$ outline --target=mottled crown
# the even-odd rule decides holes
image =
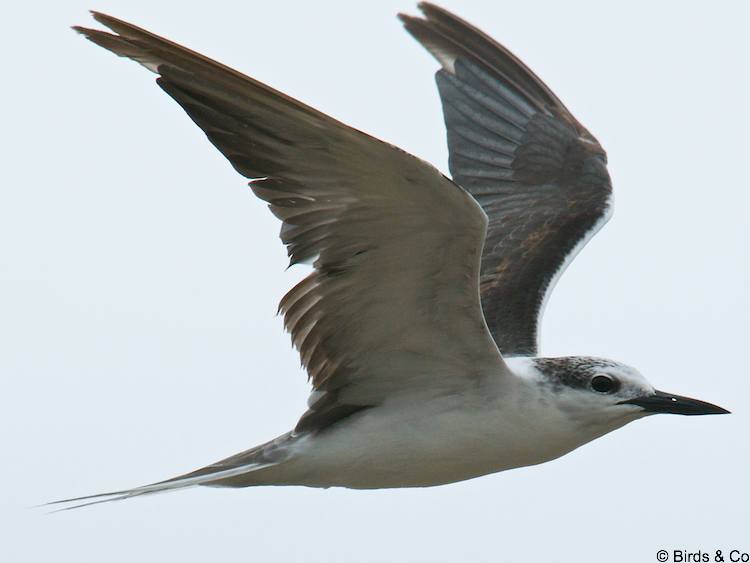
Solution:
[[[555,386],[584,389],[588,387],[592,378],[598,374],[621,370],[624,366],[614,361],[595,357],[573,356],[571,357],[543,358],[533,358],[533,364],[539,371],[547,382]]]

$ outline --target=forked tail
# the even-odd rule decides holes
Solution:
[[[206,486],[218,486],[239,487],[254,484],[251,478],[244,479],[240,477],[280,464],[289,458],[290,445],[297,440],[290,432],[269,442],[186,474],[166,480],[134,488],[65,499],[46,503],[40,506],[66,505],[52,512],[64,511],[107,502],[123,500],[139,496],[143,496],[201,485]]]

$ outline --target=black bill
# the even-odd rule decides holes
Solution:
[[[631,404],[640,406],[646,411],[652,413],[661,413],[689,415],[729,414],[731,412],[716,405],[709,403],[686,397],[663,392],[658,390],[652,395],[622,401],[618,404]]]

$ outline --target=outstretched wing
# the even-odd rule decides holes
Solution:
[[[486,216],[470,195],[429,165],[400,150],[353,129],[257,81],[183,47],[107,15],[94,12],[94,18],[115,32],[74,28],[96,44],[138,62],[159,75],[158,85],[176,100],[240,174],[251,179],[252,190],[282,222],[281,236],[293,264],[312,260],[315,271],[283,297],[280,309],[314,387],[310,409],[300,422],[297,430],[318,430],[354,412],[385,401],[389,395],[422,386],[468,385],[471,378],[506,369],[482,317],[478,286],[480,256],[486,230]]]
[[[547,296],[567,264],[609,218],[611,186],[606,167],[606,154],[597,141],[571,114],[545,84],[512,53],[479,30],[445,10],[428,3],[419,4],[425,18],[399,15],[408,31],[442,64],[436,79],[444,111],[450,157],[449,166],[453,179],[475,197],[490,218],[481,267],[481,300],[486,321],[503,355],[536,355],[538,344],[538,326]]]

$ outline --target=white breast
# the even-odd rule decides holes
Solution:
[[[434,391],[393,398],[382,406],[368,409],[343,421],[327,431],[300,441],[294,446],[296,450],[282,470],[275,473],[276,484],[299,484],[321,487],[336,486],[366,488],[431,486],[454,482],[517,467],[536,464],[558,457],[580,445],[580,434],[568,418],[540,395],[534,382],[534,375],[523,362],[513,360],[514,367],[525,370],[513,385],[490,382],[457,393],[438,394]]]

